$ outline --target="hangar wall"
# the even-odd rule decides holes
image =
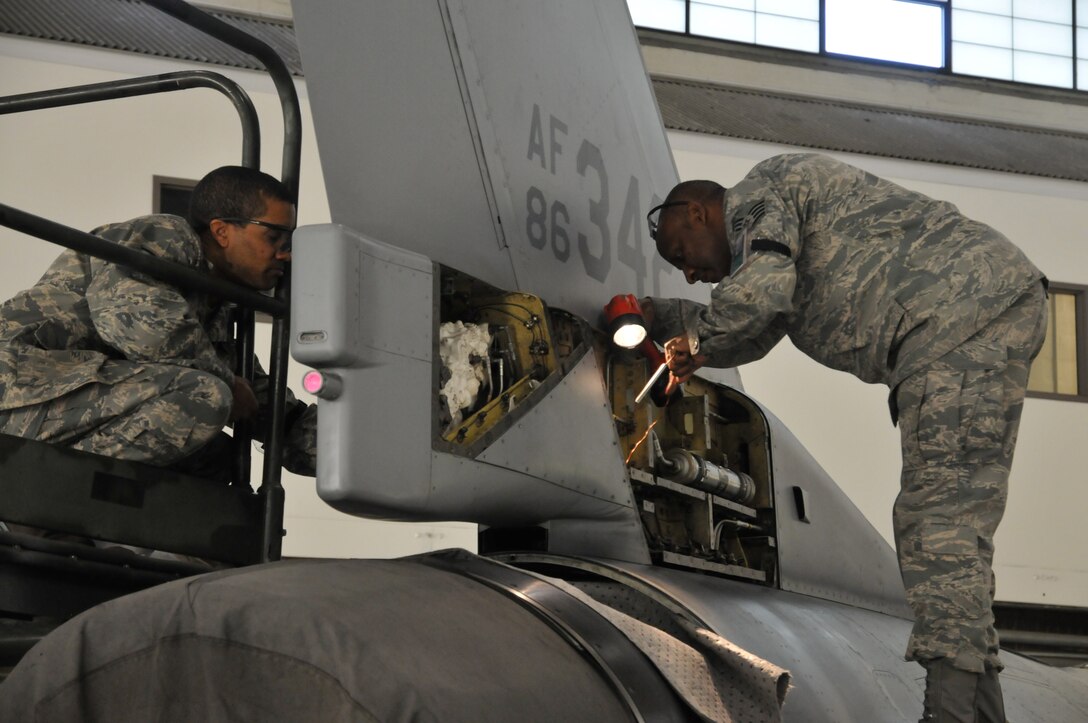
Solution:
[[[0,197],[6,203],[83,229],[150,211],[153,175],[194,179],[213,166],[237,162],[241,139],[233,109],[212,90],[196,90],[99,106],[0,118],[0,152],[6,173],[0,174]],[[1088,506],[1088,447],[1079,442],[1088,424],[1088,406],[1031,398],[1026,405],[1009,509],[997,541],[998,598],[1007,601],[1083,605],[1088,601],[1088,569],[1080,552],[1088,546],[1088,534],[1077,513]],[[890,509],[898,487],[898,432],[887,422],[886,390],[816,366],[785,341],[764,360],[741,369],[746,387],[789,426],[881,532],[890,539]],[[1006,232],[1056,281],[1088,284],[1088,258],[1079,250],[1080,220],[1088,216],[1088,185],[859,156],[842,158],[902,184],[957,203],[965,212]],[[287,496],[285,555],[387,557],[453,546],[474,547],[475,528],[466,524],[414,525],[365,521],[339,514],[318,500],[310,481],[285,473]],[[835,77],[722,58],[695,60],[668,49],[646,47],[648,70],[672,76],[682,69],[704,79],[754,84],[778,83],[782,88],[889,104],[904,100],[938,111],[959,104],[962,111],[980,108],[977,93],[960,94],[900,81]],[[181,69],[183,65],[155,58],[0,36],[0,95]],[[682,178],[708,177],[730,186],[756,161],[788,148],[671,131],[670,139]],[[34,282],[58,251],[50,245],[0,228],[0,299]],[[299,223],[321,223],[329,219],[303,81],[298,86],[305,119]],[[279,169],[279,112],[270,81],[255,72],[221,71],[242,83],[251,93],[262,117],[264,169]],[[997,99],[986,112],[1013,122],[1037,121],[1074,128],[1085,109]],[[302,371],[295,365],[289,376],[296,387]]]

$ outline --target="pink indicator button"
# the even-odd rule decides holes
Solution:
[[[333,400],[340,396],[342,389],[342,380],[336,373],[311,370],[304,374],[302,382],[305,391],[325,400]]]
[[[322,373],[318,371],[308,371],[303,378],[303,387],[307,392],[315,395],[319,393],[324,385],[324,379]]]

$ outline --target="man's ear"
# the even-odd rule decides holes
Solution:
[[[702,203],[692,201],[687,204],[687,219],[690,226],[695,226],[706,225],[707,220],[706,215],[706,210]]]
[[[212,219],[209,224],[209,228],[208,233],[217,246],[223,248],[227,248],[230,244],[230,237],[229,230],[230,224],[220,219]]]

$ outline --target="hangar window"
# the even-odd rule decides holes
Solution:
[[[1030,2],[1011,2],[1007,0],[954,0],[952,4],[952,71],[959,73],[1036,84],[1072,88],[1074,75],[1073,55],[1074,47],[1073,3],[1069,0],[1034,0]]]
[[[946,17],[944,2],[902,2],[895,0],[824,0],[825,10],[824,30],[825,50],[830,53],[938,68],[945,66],[944,29]]]
[[[1047,335],[1039,355],[1032,365],[1028,388],[1029,395],[1035,397],[1088,401],[1088,331],[1085,326],[1088,321],[1088,287],[1052,283],[1049,300],[1049,315]]]
[[[726,40],[811,52],[820,52],[819,0],[628,0],[633,22],[639,26]]]
[[[772,46],[807,52],[897,63],[951,73],[1055,87],[1088,90],[1088,0],[627,0],[635,24],[641,27],[744,43]]]

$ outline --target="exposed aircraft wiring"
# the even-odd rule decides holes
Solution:
[[[521,305],[512,303],[503,302],[483,305],[478,306],[477,309],[489,309],[507,315],[522,324],[531,331],[531,336],[534,343],[543,342],[545,337],[541,328],[541,319],[534,314],[530,309]],[[524,310],[529,315],[528,319],[523,318],[516,314],[501,307],[510,306]]]
[[[492,302],[488,304],[481,305],[477,308],[494,308],[504,306],[508,306],[521,309],[529,315],[531,319],[536,317],[535,313],[530,308],[523,305],[512,302],[500,301],[496,302]]]
[[[646,431],[642,436],[633,446],[625,461],[625,466],[629,464],[631,459],[637,450],[647,438],[660,419],[659,419],[650,424]]]
[[[485,305],[477,307],[478,310],[486,309],[490,309],[507,315],[531,329],[535,328],[535,323],[531,314],[528,320],[510,311],[499,307],[499,305]]]
[[[476,308],[481,309],[492,309],[506,314],[516,319],[522,323],[528,328],[535,329],[540,322],[540,318],[530,309],[522,305],[509,302],[493,302],[493,303],[481,305]],[[512,307],[520,309],[528,315],[528,319],[523,319],[512,312],[504,310],[502,307]]]
[[[605,383],[607,396],[610,401],[610,403],[613,398],[612,375],[613,373],[614,357],[610,352],[607,356],[605,367]]]
[[[743,544],[741,544],[738,536],[738,544],[737,546],[740,551],[742,560],[745,567],[751,567],[751,565],[744,550]]]
[[[651,461],[652,465],[656,469],[658,460],[664,458],[664,454],[658,437],[655,433],[651,439],[652,448]]]
[[[711,539],[711,551],[717,551],[721,549],[721,535],[725,526],[730,520],[721,520],[715,525]],[[741,558],[745,567],[751,567],[738,535],[738,544],[737,546],[740,551]]]
[[[496,309],[506,307],[511,307],[518,308],[525,312],[527,316],[531,319],[533,315],[532,310],[522,305],[497,301],[491,301],[486,303],[477,303],[473,304],[473,310],[478,311],[484,309]]]
[[[487,399],[488,403],[495,395],[494,383],[490,355],[488,355],[487,362],[485,365],[487,372],[487,381],[489,393]],[[500,366],[502,360],[499,360]]]

